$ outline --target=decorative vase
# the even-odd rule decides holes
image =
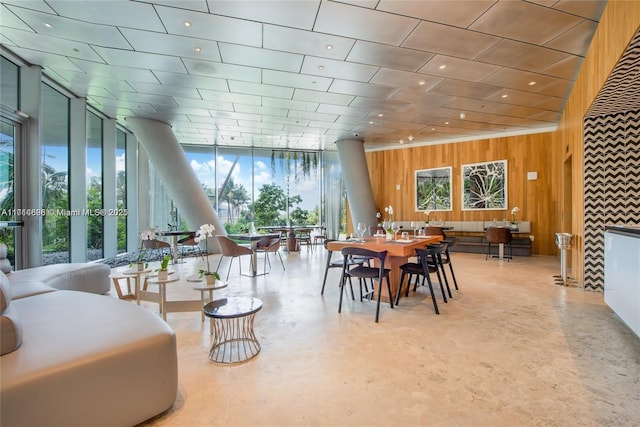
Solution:
[[[157,276],[158,280],[167,280],[168,278],[168,270],[161,270],[163,269],[159,270]]]
[[[386,236],[385,234],[385,239],[388,240],[393,240],[393,236],[392,232],[387,231]]]
[[[206,280],[206,284],[209,285],[214,285],[216,281],[216,277],[213,275],[205,275]]]
[[[137,271],[143,271],[144,269],[144,263],[140,262],[136,262],[135,265]]]

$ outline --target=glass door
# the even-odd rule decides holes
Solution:
[[[16,183],[17,169],[19,169],[19,162],[16,153],[16,147],[18,147],[20,132],[20,123],[12,121],[3,117],[0,123],[0,241],[6,245],[8,250],[7,256],[11,264],[15,268],[20,266],[20,257],[19,257],[21,245],[20,232],[22,224],[21,219],[23,213],[15,207],[20,205],[16,202],[19,196]]]

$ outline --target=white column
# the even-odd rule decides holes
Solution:
[[[336,142],[340,162],[350,208],[352,222],[355,228],[358,222],[363,222],[370,226],[377,225],[376,210],[364,149],[364,144],[362,140],[356,139],[344,139]]]
[[[128,117],[127,121],[157,172],[161,178],[169,195],[181,211],[191,229],[196,229],[201,225],[207,223],[213,224],[216,229],[216,234],[226,235],[226,231],[209,201],[186,157],[170,126],[161,122],[149,119]],[[219,253],[219,247],[216,239],[209,239],[208,249]]]
[[[140,205],[138,200],[138,176],[140,173],[138,166],[138,145],[134,134],[127,134],[126,145],[126,183],[127,189],[126,193],[127,219],[127,252],[133,252],[139,249],[139,231],[138,222]]]

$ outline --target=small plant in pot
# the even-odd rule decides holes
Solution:
[[[145,252],[144,251],[140,251],[137,256],[135,260],[131,261],[129,265],[129,268],[139,271],[143,271],[147,268],[148,268],[149,263],[144,261]]]
[[[165,256],[161,261],[161,267],[157,271],[158,276],[158,280],[167,280],[168,278],[168,264],[171,259],[171,257],[169,256]]]
[[[200,271],[199,269],[199,277],[202,278],[204,277],[207,285],[214,285],[216,280],[220,280],[220,276],[217,272],[213,272],[206,270],[201,269]]]

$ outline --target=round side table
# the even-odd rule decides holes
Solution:
[[[209,355],[210,360],[218,363],[229,364],[234,364],[246,361],[256,356],[261,350],[260,344],[254,333],[254,322],[255,314],[262,309],[262,301],[256,298],[246,297],[230,297],[215,300],[205,305],[203,311],[205,315],[213,320],[214,340]]]
[[[187,282],[195,283],[193,289],[200,292],[201,303],[203,307],[209,302],[213,301],[213,291],[223,289],[227,287],[228,283],[224,281],[218,280],[212,285],[206,283],[204,279],[199,277],[199,275],[194,275],[186,278]],[[210,318],[212,327],[211,328],[211,334],[213,334],[213,319]],[[204,311],[202,311],[201,316],[201,320],[204,321]],[[206,292],[208,292],[208,296],[204,296]]]

